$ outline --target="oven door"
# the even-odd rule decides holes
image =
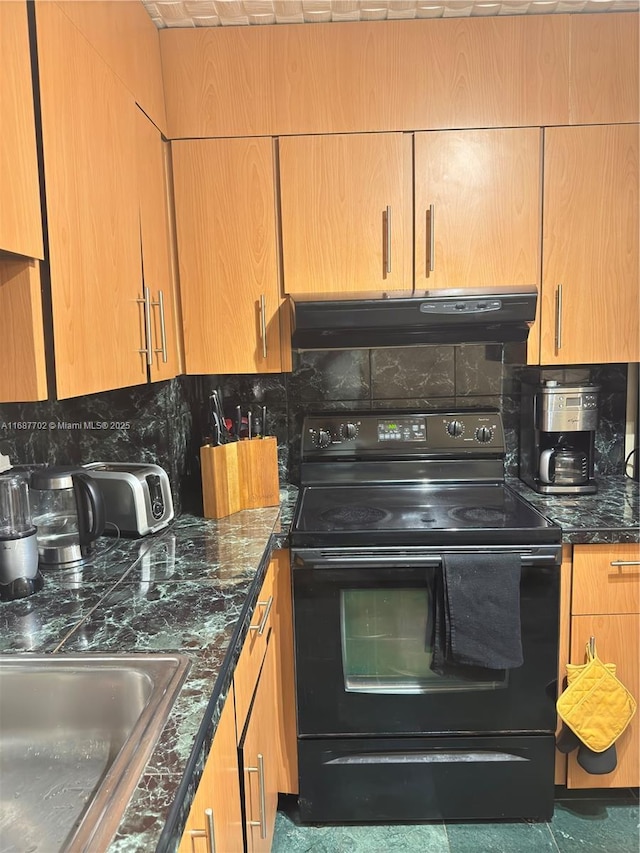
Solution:
[[[555,713],[559,608],[559,549],[556,545],[517,549],[521,559],[520,613],[524,663],[520,667],[473,679],[440,676],[431,671],[435,575],[443,556],[430,549],[388,550],[302,549],[292,554],[298,729],[299,737],[451,734],[552,733],[556,725]]]

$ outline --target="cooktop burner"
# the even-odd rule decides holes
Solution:
[[[451,519],[465,524],[469,524],[487,527],[488,526],[499,525],[503,522],[504,512],[500,509],[490,507],[478,506],[470,507],[452,507],[448,512]]]
[[[388,516],[388,513],[378,508],[369,506],[348,505],[346,506],[338,506],[332,507],[322,512],[321,516],[324,521],[339,527],[355,527],[368,526],[381,522],[384,518]]]

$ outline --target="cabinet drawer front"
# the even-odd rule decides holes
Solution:
[[[251,626],[245,640],[234,675],[234,684],[236,707],[236,721],[238,740],[241,737],[266,650],[268,638],[272,627],[272,609],[274,586],[274,569],[270,567],[263,583],[251,621]]]
[[[574,546],[573,569],[572,614],[623,613],[640,613],[640,544],[635,543],[630,544]]]

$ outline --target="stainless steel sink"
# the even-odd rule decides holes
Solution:
[[[184,655],[59,655],[44,656],[10,655],[0,656],[0,853],[53,853],[57,851],[83,851],[97,853],[107,848],[163,728],[190,664]]]

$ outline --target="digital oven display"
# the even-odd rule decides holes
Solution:
[[[407,417],[397,419],[379,420],[377,426],[379,442],[397,441],[406,442],[420,442],[426,440],[426,418]]]

